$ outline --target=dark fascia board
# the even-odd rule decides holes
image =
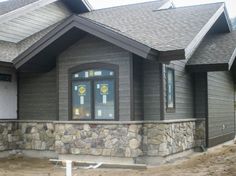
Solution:
[[[184,60],[185,58],[185,50],[183,49],[179,49],[177,50],[163,51],[159,52],[159,56],[158,61],[163,62],[161,63],[169,62],[175,60]]]
[[[188,65],[187,63],[186,67],[186,70],[190,72],[201,72],[218,71],[229,71],[231,69],[234,62],[236,58],[236,48],[233,53],[232,54],[232,55],[229,60],[228,63],[220,63],[204,64]]]
[[[0,61],[0,66],[7,67],[9,67],[14,68],[14,67],[13,63],[8,62]]]
[[[40,40],[34,44],[28,49],[13,60],[13,62],[16,68],[18,68],[35,56],[54,41],[73,28],[78,28],[78,29],[89,33],[116,45],[127,50],[144,58],[147,58],[151,49],[148,47],[142,44],[135,41],[110,30],[100,25],[91,22],[91,21],[79,16],[73,15],[59,25]]]
[[[54,29],[47,34],[41,39],[37,42],[35,43],[28,49],[22,53],[12,61],[16,68],[18,68],[25,63],[35,56],[47,46],[61,36],[68,31],[73,27],[72,23],[73,21],[72,17],[70,17],[62,23],[60,24]]]
[[[76,16],[75,18],[76,24],[75,22],[75,26],[81,30],[98,37],[113,44],[131,52],[144,58],[147,58],[150,53],[151,49],[151,48],[143,44],[124,36],[118,33],[108,29],[103,26],[96,23],[91,20],[85,18],[80,16]]]
[[[103,26],[81,16],[73,15],[66,20],[51,31],[41,39],[24,52],[12,61],[17,69],[27,62],[32,58],[42,51],[44,48],[48,46],[53,42],[71,29],[76,27],[77,29],[88,33],[109,42],[115,45],[133,53],[141,57],[146,59],[157,60],[162,59],[163,61],[168,58],[170,60],[174,60],[185,59],[184,54],[185,56],[184,50],[180,50],[168,51],[160,52],[149,47],[141,43],[120,34]]]
[[[227,63],[219,63],[215,64],[207,64],[191,65],[186,65],[185,68],[187,71],[192,72],[204,72],[219,71],[229,71],[229,64]]]

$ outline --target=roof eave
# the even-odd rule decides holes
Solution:
[[[12,62],[2,61],[0,61],[0,66],[5,67],[10,67],[14,68],[14,66]]]
[[[230,67],[228,63],[218,63],[214,64],[206,64],[190,65],[186,65],[186,67],[185,67],[187,71],[192,72],[205,72],[220,71],[229,71],[230,69]]]
[[[28,61],[39,53],[53,42],[59,38],[64,34],[70,30],[70,29],[75,28],[93,35],[98,37],[113,44],[129,51],[144,58],[148,58],[149,55],[150,57],[151,48],[145,45],[133,40],[126,37],[120,34],[106,28],[91,21],[79,16],[73,15],[66,20],[61,24],[59,25],[40,40],[34,44],[28,49],[13,60],[14,65],[17,69],[19,68]],[[157,58],[157,56],[153,56],[153,52],[151,55],[155,58]],[[158,54],[157,51],[156,54]]]
[[[187,59],[191,58],[191,57],[198,47],[208,32],[210,30],[222,13],[224,13],[225,7],[224,3],[222,3],[222,5],[220,7],[210,19],[199,32],[193,39],[190,43],[185,49],[185,58]]]
[[[163,63],[172,61],[177,60],[183,60],[187,59],[185,57],[185,50],[183,49],[179,49],[177,50],[162,51],[158,52],[160,53],[158,59],[158,61],[163,62]]]
[[[235,60],[236,56],[236,49],[235,47],[234,51],[231,56],[228,60],[228,62],[222,63],[215,63],[199,64],[187,64],[186,66],[186,70],[190,72],[202,72],[219,71],[230,71]]]

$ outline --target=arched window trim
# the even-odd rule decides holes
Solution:
[[[69,78],[68,79],[68,90],[69,96],[68,94],[69,99],[68,108],[69,114],[68,112],[69,118],[69,120],[78,121],[118,121],[119,119],[119,68],[117,65],[113,64],[97,62],[92,62],[94,63],[90,63],[82,64],[78,65],[69,69],[68,74]],[[73,118],[73,107],[72,103],[73,99],[72,94],[72,81],[73,83],[72,75],[79,72],[87,70],[91,70],[89,69],[108,69],[114,71],[114,76],[110,77],[113,78],[115,81],[115,99],[114,101],[115,115],[114,119],[95,119],[93,116],[92,119],[87,120],[81,119],[78,120],[74,119]],[[97,77],[91,78],[96,80],[96,78]],[[99,77],[97,78],[98,80],[102,78],[104,77],[99,78]],[[89,77],[88,79],[90,79]]]

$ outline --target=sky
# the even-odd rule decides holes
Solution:
[[[229,16],[232,18],[236,17],[236,0],[172,0],[176,6],[177,7],[193,5],[209,3],[220,2],[225,2],[229,13]],[[98,9],[110,7],[122,5],[137,3],[143,2],[154,1],[152,0],[87,0],[90,2],[94,9]],[[4,1],[8,1],[6,0],[0,0],[0,2]]]
[[[173,1],[176,6],[177,7],[193,5],[208,3],[221,2],[225,2],[230,16],[231,18],[236,17],[236,0],[173,0]],[[89,0],[94,9],[99,9],[104,8],[121,5],[137,3],[150,1],[154,1],[152,0]]]

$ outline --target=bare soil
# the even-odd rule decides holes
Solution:
[[[225,145],[216,148],[207,152],[199,154],[195,154],[186,158],[183,160],[175,161],[177,162],[167,164],[157,167],[148,168],[147,170],[138,170],[116,169],[107,169],[85,170],[73,170],[73,176],[236,176],[236,144],[232,144],[230,145]],[[61,168],[56,167],[46,159],[20,158],[7,158],[5,159],[0,159],[0,176],[65,176],[65,170]]]

